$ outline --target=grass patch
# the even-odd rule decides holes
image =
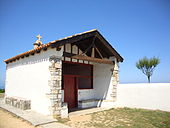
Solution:
[[[92,120],[85,124],[89,127],[102,128],[114,128],[112,127],[119,128],[170,128],[170,112],[156,111],[147,110],[143,109],[136,109],[124,108],[120,108],[118,109],[112,109],[105,111],[89,114],[92,116]]]
[[[116,108],[118,109],[112,109],[95,113],[82,116],[76,116],[76,119],[62,119],[58,117],[57,118],[60,123],[64,123],[71,126],[75,128],[81,128],[79,127],[86,128],[170,128],[170,112],[161,111],[157,110],[157,111],[142,109],[121,108]],[[89,119],[85,120],[83,120],[83,118],[86,119],[87,117],[87,115]]]
[[[0,93],[4,93],[5,91],[5,89],[0,89]]]

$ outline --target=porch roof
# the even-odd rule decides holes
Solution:
[[[40,50],[47,50],[48,47],[57,48],[68,43],[74,44],[75,42],[76,44],[77,45],[81,45],[79,46],[83,49],[87,48],[81,44],[83,43],[78,43],[83,41],[85,41],[84,42],[88,40],[93,40],[95,37],[97,42],[96,44],[101,50],[102,48],[102,53],[103,55],[108,57],[111,56],[115,56],[118,60],[118,62],[123,62],[123,58],[120,55],[108,42],[99,32],[99,31],[95,29],[93,30],[92,30],[77,34],[60,39],[52,41],[48,43],[31,50],[18,55],[8,59],[4,60],[7,64],[20,59],[21,58],[28,57],[29,55],[33,55],[42,51]],[[79,56],[76,57],[84,59],[88,59],[90,58]],[[84,44],[88,47],[89,44]],[[97,60],[97,58],[95,59],[94,57],[94,60]],[[105,61],[103,58],[102,61]],[[101,60],[100,58],[99,62]]]

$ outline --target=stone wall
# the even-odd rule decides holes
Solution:
[[[116,60],[115,62],[112,75],[112,84],[113,86],[111,95],[113,99],[113,101],[116,101],[117,95],[117,85],[119,82],[119,73],[118,64]]]
[[[50,73],[51,77],[50,81],[49,79],[50,93],[48,94],[51,102],[50,111],[51,111],[51,115],[59,115],[61,114],[62,104],[62,100],[61,87],[62,69],[62,62],[60,57],[59,57],[54,56],[50,57],[51,66],[49,68]]]
[[[32,101],[21,98],[15,97],[5,97],[5,103],[15,107],[18,108],[22,109],[23,110],[31,109],[31,102]]]

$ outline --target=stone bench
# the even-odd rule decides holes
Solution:
[[[88,100],[84,100],[78,101],[78,108],[84,108],[97,107],[99,102],[102,100],[98,99],[86,99]]]
[[[15,107],[18,108],[22,109],[23,110],[31,109],[31,101],[20,97],[5,97],[5,103]]]

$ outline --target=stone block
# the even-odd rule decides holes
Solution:
[[[60,63],[55,63],[55,68],[60,69],[62,66]]]
[[[59,72],[50,72],[51,76],[55,76],[59,75]]]
[[[30,100],[26,100],[13,97],[7,97],[9,98],[5,98],[5,103],[10,105],[24,110],[32,108],[31,107],[31,101]]]
[[[53,115],[55,115],[60,116],[61,114],[61,110],[55,110],[54,112],[53,110]]]
[[[57,86],[61,86],[61,80],[57,80],[56,83]]]
[[[62,86],[57,86],[56,85],[55,90],[57,90],[57,93],[60,93],[61,87]]]
[[[60,71],[59,73],[60,77],[62,75],[62,71]]]
[[[55,95],[51,94],[50,96],[50,100],[55,101],[57,100],[57,95]]]
[[[53,101],[52,103],[51,101],[51,106],[55,106],[56,103]]]
[[[51,68],[53,67],[49,68],[49,71],[52,72],[56,72],[58,70],[55,68]]]
[[[51,94],[53,95],[57,95],[58,91],[53,89],[51,89]]]
[[[62,94],[58,94],[58,98],[62,99],[60,98],[62,98]]]
[[[62,101],[61,98],[59,104],[58,102],[58,107],[61,108],[62,106]]]
[[[20,108],[20,102],[17,102],[16,105],[17,108]]]
[[[16,100],[13,101],[13,106],[16,107],[17,107],[18,101]]]
[[[6,104],[10,104],[10,101],[8,97],[5,97],[5,102]]]
[[[12,98],[12,106],[16,107],[15,106],[17,105],[15,105],[17,101],[17,99]]]
[[[61,76],[57,75],[59,76],[56,76],[58,81],[61,81]]]
[[[51,80],[56,81],[54,80],[58,80],[58,77],[56,76],[51,76]]]
[[[61,118],[68,118],[68,107],[67,103],[62,103],[61,114]]]
[[[62,94],[62,90],[61,89],[57,92],[60,94]]]

